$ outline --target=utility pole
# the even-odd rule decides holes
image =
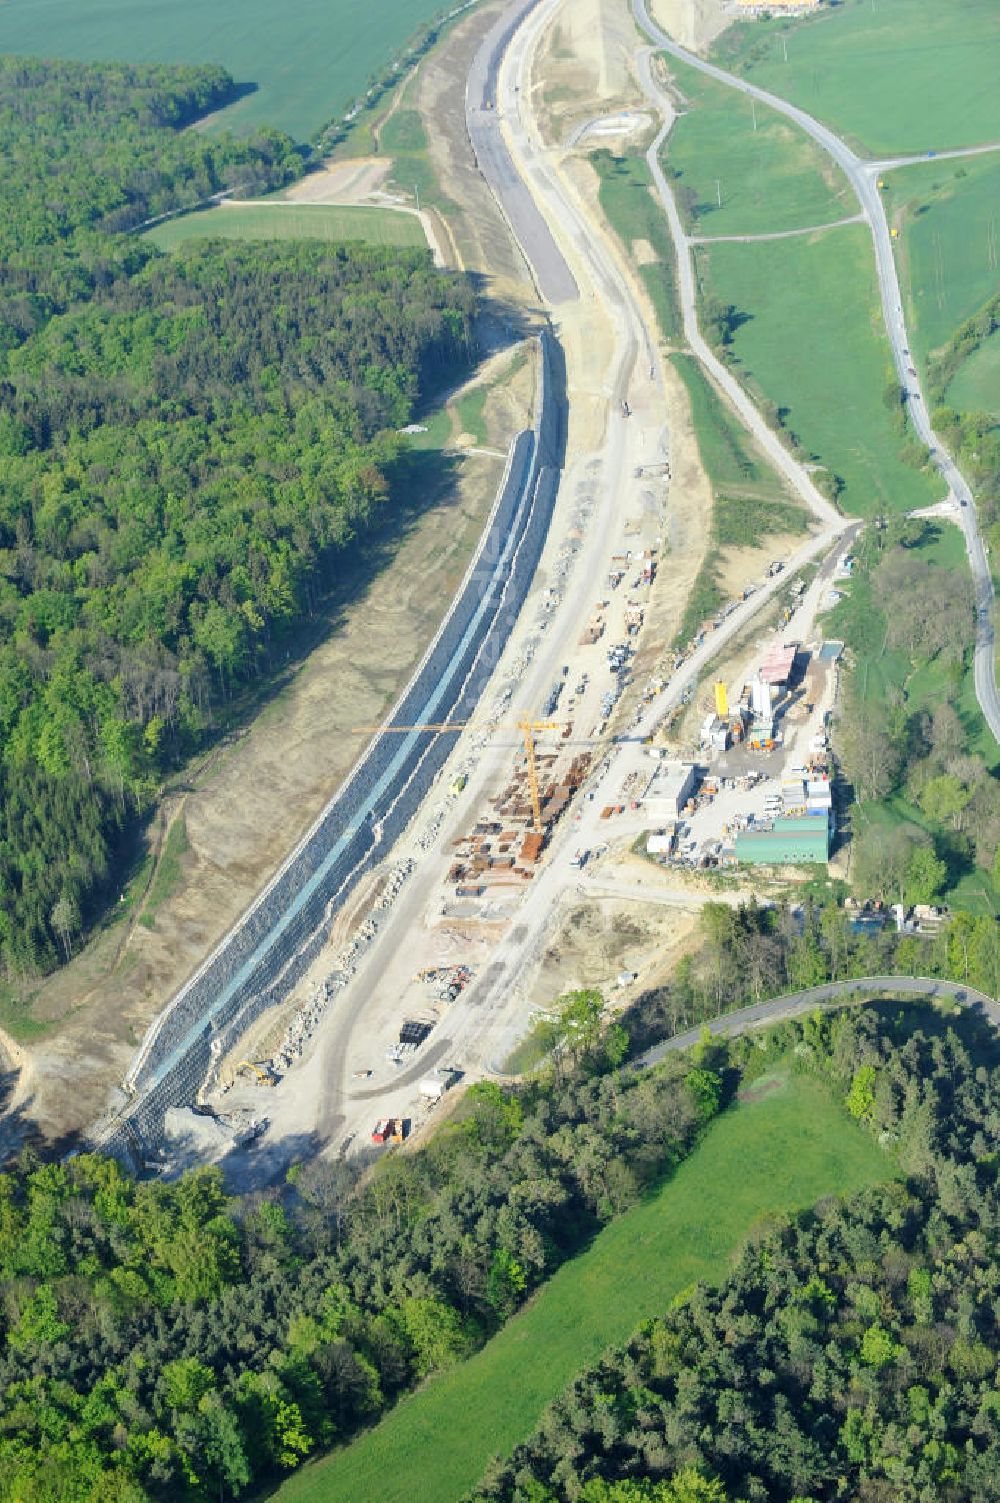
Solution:
[[[755,104],[755,99],[753,95],[751,95],[751,101],[753,124],[753,129],[755,133],[757,130],[757,124]]]
[[[720,210],[722,206],[721,187],[721,183],[719,179],[716,179],[717,197],[717,203]]]
[[[414,187],[416,203],[416,207],[418,214],[420,211],[420,201],[419,184],[415,183]]]
[[[784,57],[784,61],[786,64],[788,60],[787,47],[787,37],[783,32],[781,37]]]

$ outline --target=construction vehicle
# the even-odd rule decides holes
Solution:
[[[541,814],[541,798],[538,775],[535,745],[535,734],[539,731],[564,729],[563,723],[549,720],[522,718],[513,723],[501,724],[484,723],[482,729],[516,729],[521,732],[527,763],[527,775],[531,799],[533,820],[531,828],[537,834],[543,833]],[[363,726],[353,728],[354,734],[408,734],[414,732],[424,732],[436,734],[448,732],[459,733],[468,728],[478,728],[478,723],[469,721],[455,721],[443,723],[427,723],[423,724]]]
[[[248,1059],[244,1059],[236,1066],[236,1074],[245,1071],[252,1073],[256,1078],[256,1084],[275,1087],[279,1079],[267,1061],[255,1061]]]

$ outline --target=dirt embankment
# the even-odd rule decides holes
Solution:
[[[650,0],[650,13],[654,21],[680,44],[702,54],[707,52],[713,40],[732,23],[734,15],[725,9],[723,0]]]

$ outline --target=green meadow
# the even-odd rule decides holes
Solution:
[[[887,206],[893,223],[900,231],[896,244],[897,262],[906,298],[906,312],[914,348],[922,358],[948,341],[959,325],[974,314],[1000,287],[1000,156],[1000,152],[979,157],[929,162],[895,170],[886,179]]]
[[[218,238],[243,240],[316,239],[335,242],[362,241],[378,245],[427,248],[427,242],[421,223],[414,215],[364,206],[341,206],[285,204],[276,201],[266,205],[229,205],[184,215],[165,221],[146,232],[146,236],[162,249],[169,251],[194,238]]]
[[[781,1072],[747,1092],[748,1098],[715,1121],[696,1150],[660,1190],[603,1229],[587,1250],[559,1269],[535,1299],[473,1358],[428,1382],[352,1445],[292,1475],[275,1496],[282,1503],[455,1503],[478,1481],[493,1455],[507,1455],[534,1428],[544,1407],[611,1344],[624,1341],[640,1322],[663,1311],[676,1296],[698,1280],[719,1281],[749,1229],[763,1216],[808,1207],[827,1194],[845,1194],[892,1176],[891,1164],[872,1139],[850,1119],[818,1080]]]
[[[858,212],[857,201],[841,171],[809,137],[776,112],[670,58],[668,65],[677,87],[692,107],[679,116],[664,145],[663,167],[674,176],[678,205],[689,233],[704,236],[769,233],[828,223]]]
[[[780,241],[704,246],[697,253],[702,292],[736,309],[731,347],[743,377],[777,409],[805,455],[841,479],[839,503],[847,513],[861,516],[910,509],[931,503],[943,493],[938,478],[907,466],[900,457],[902,440],[886,400],[893,378],[878,296],[868,230],[859,225]]]
[[[1000,12],[994,0],[848,0],[801,21],[781,20],[737,25],[720,37],[711,55],[720,65],[743,73],[759,85],[789,99],[849,137],[866,154],[876,156],[956,147],[1000,140],[997,79],[1000,74]]]

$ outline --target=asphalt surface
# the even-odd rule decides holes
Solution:
[[[530,270],[542,300],[553,306],[580,298],[577,283],[524,179],[517,172],[502,134],[499,101],[499,69],[512,36],[539,0],[517,0],[504,11],[484,38],[473,59],[466,88],[466,123],[478,168],[492,192]]]
[[[638,1058],[639,1067],[653,1066],[669,1053],[691,1047],[697,1043],[706,1027],[713,1038],[741,1032],[758,1025],[772,1023],[828,1004],[851,999],[871,999],[872,995],[901,996],[947,997],[987,1019],[995,1029],[1000,1030],[1000,1003],[971,987],[941,979],[903,976],[879,976],[844,980],[789,994],[720,1016],[654,1046]]]
[[[851,184],[872,233],[883,316],[897,374],[915,432],[931,451],[932,459],[958,503],[959,514],[974,584],[976,623],[974,674],[977,699],[993,734],[1000,740],[1000,702],[994,664],[993,584],[972,495],[966,481],[931,426],[927,407],[911,355],[889,226],[877,184],[880,171],[887,170],[887,164],[863,160],[829,128],[797,106],[705,60],[674,42],[650,18],[644,0],[632,0],[632,11],[637,24],[657,47],[719,82],[760,101],[792,121],[816,141],[839,166]],[[926,153],[921,157],[893,159],[899,164],[927,159]]]

